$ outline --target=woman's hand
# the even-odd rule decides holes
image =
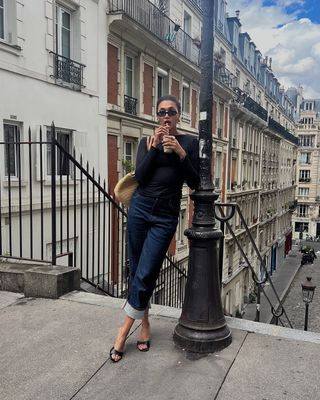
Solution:
[[[175,136],[165,135],[163,136],[163,140],[162,142],[163,146],[166,150],[170,150],[175,152],[179,157],[182,162],[186,156],[186,152],[185,151],[181,146]]]
[[[164,126],[159,126],[155,131],[153,137],[152,146],[156,148],[157,148],[160,143],[162,143],[163,137],[165,135],[169,135],[169,128]]]

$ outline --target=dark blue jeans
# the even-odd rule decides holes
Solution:
[[[165,205],[168,201],[164,202],[156,198],[146,197],[135,192],[131,201],[128,214],[128,242],[129,248],[130,278],[128,298],[128,302],[124,309],[128,315],[135,319],[142,319],[151,297],[166,253],[177,227],[178,219],[178,215],[166,211]]]

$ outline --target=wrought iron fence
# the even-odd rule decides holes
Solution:
[[[41,127],[38,131],[38,140],[33,140],[30,127],[27,141],[15,141],[13,137],[0,143],[0,151],[4,156],[4,168],[0,167],[0,257],[29,260],[80,267],[83,280],[114,297],[126,297],[128,283],[128,256],[126,234],[126,213],[107,191],[106,183],[87,162],[83,162],[81,155],[76,154],[76,149],[69,153],[66,140],[56,134],[55,126],[52,126],[44,141]],[[185,268],[168,256],[163,265],[153,300],[164,305],[182,306],[186,273]]]
[[[225,66],[215,62],[214,67],[214,78],[225,86],[226,86],[231,89],[232,89],[235,79],[236,78]]]
[[[137,0],[133,1],[123,0],[109,0],[109,10],[108,12],[112,14],[121,12],[124,13],[135,21],[145,29],[149,31],[178,52],[194,63],[199,65],[200,57],[200,51],[198,43],[191,38],[189,34],[182,30],[180,26],[169,18],[164,12],[148,0]]]

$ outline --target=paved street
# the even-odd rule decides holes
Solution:
[[[305,281],[307,276],[312,276],[312,281],[317,287],[315,290],[313,302],[309,305],[309,319],[308,330],[316,332],[320,332],[320,315],[319,311],[320,307],[320,254],[313,264],[307,264],[301,267],[293,281],[284,303],[284,306],[294,328],[299,329],[304,329],[305,305],[302,299],[302,293],[301,284]],[[304,242],[304,244],[313,247],[316,251],[320,251],[320,243]]]

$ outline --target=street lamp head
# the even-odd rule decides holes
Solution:
[[[313,299],[314,293],[316,286],[317,285],[313,285],[311,281],[312,278],[310,277],[306,277],[306,281],[305,282],[301,284],[302,288],[302,293],[303,301],[306,303],[311,303]]]

